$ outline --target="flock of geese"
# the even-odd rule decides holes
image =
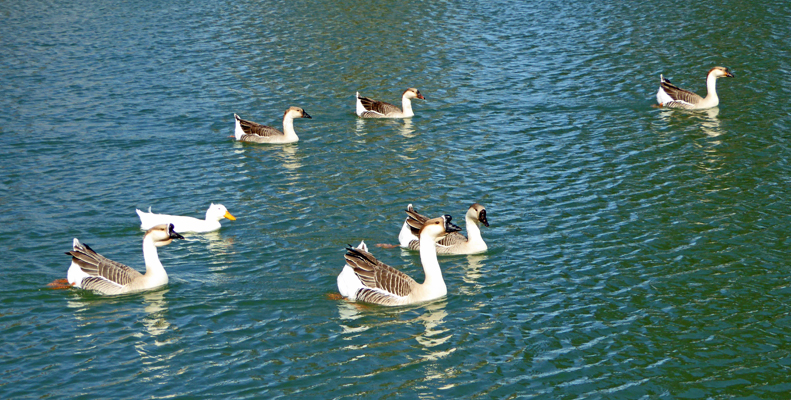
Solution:
[[[488,248],[481,235],[480,225],[489,226],[485,207],[475,202],[469,208],[465,216],[467,237],[460,233],[461,228],[451,222],[451,215],[430,218],[418,213],[410,203],[406,210],[407,216],[398,236],[399,245],[380,247],[398,247],[419,252],[425,275],[424,282],[419,283],[406,274],[376,259],[362,240],[357,247],[348,246],[345,256],[346,263],[337,278],[338,290],[343,297],[349,300],[392,306],[411,304],[433,300],[446,295],[447,291],[438,260],[438,255],[476,254],[486,252]],[[75,238],[72,251],[66,253],[72,257],[66,280],[55,281],[63,287],[75,287],[107,295],[125,294],[157,288],[168,283],[168,277],[155,249],[169,244],[175,239],[184,239],[181,233],[214,231],[220,229],[222,219],[236,220],[222,204],[211,204],[204,219],[155,213],[136,210],[141,222],[141,229],[146,230],[143,240],[143,254],[147,271],[143,274],[125,265],[106,258]],[[690,109],[703,109],[717,106],[720,102],[716,92],[716,82],[718,78],[735,76],[725,67],[714,67],[707,74],[707,96],[703,97],[678,87],[660,75],[660,87],[656,95],[658,107]],[[266,143],[293,143],[299,140],[293,125],[294,118],[312,118],[300,107],[290,107],[283,115],[283,130],[242,119],[236,113],[234,139],[241,142]],[[361,96],[356,92],[356,114],[361,118],[409,118],[414,116],[411,99],[425,99],[418,89],[408,88],[402,93],[402,107]]]

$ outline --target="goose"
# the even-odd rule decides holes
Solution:
[[[660,87],[657,93],[657,98],[658,106],[672,108],[695,109],[703,109],[715,107],[719,104],[719,99],[716,92],[716,82],[718,78],[725,77],[735,77],[726,67],[714,67],[708,72],[706,81],[708,94],[704,98],[690,91],[677,87],[660,74]]]
[[[192,217],[157,214],[152,213],[150,207],[148,213],[135,209],[141,221],[141,229],[147,230],[157,225],[164,224],[173,224],[177,232],[195,232],[200,233],[214,231],[220,229],[221,225],[219,221],[224,218],[233,221],[237,219],[221,204],[217,204],[211,203],[210,207],[207,209],[204,220]]]
[[[478,203],[474,203],[469,208],[465,216],[466,225],[468,237],[458,232],[449,234],[436,243],[437,253],[441,255],[476,254],[487,251],[488,247],[482,238],[479,226],[482,224],[489,227],[485,207]],[[406,211],[407,217],[399,234],[399,245],[404,248],[412,250],[418,250],[420,245],[417,233],[429,218],[420,214],[409,204]]]
[[[408,118],[414,116],[410,99],[425,99],[418,89],[414,88],[407,88],[402,95],[402,104],[403,110],[395,105],[380,101],[376,101],[366,97],[361,97],[357,91],[356,95],[356,114],[362,118]]]
[[[450,233],[460,231],[459,227],[450,222],[452,218],[449,214],[426,221],[419,234],[421,240],[420,257],[426,278],[422,284],[405,274],[379,261],[369,251],[363,240],[356,248],[349,246],[345,255],[346,263],[337,280],[338,287],[340,294],[350,300],[392,306],[411,304],[433,300],[446,295],[447,290],[437,258],[434,242]]]
[[[173,229],[173,224],[162,224],[149,229],[145,234],[143,240],[143,252],[146,268],[146,273],[142,274],[134,269],[120,263],[111,260],[95,252],[86,244],[81,244],[76,237],[73,241],[73,250],[65,253],[72,256],[72,262],[68,270],[67,277],[68,283],[74,287],[90,290],[107,295],[113,295],[137,292],[156,288],[168,284],[168,276],[158,257],[156,248],[170,244],[173,239],[182,239],[184,238]]]
[[[283,132],[275,128],[242,119],[236,114],[234,114],[235,121],[235,140],[243,142],[268,143],[293,143],[298,141],[299,139],[293,128],[293,118],[313,118],[300,107],[290,107],[285,112],[283,118]]]

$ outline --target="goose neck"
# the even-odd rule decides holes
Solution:
[[[403,113],[405,117],[410,117],[414,116],[414,113],[412,107],[411,101],[408,97],[404,96],[402,98],[402,105]]]
[[[424,285],[432,287],[445,287],[445,285],[440,267],[438,261],[434,237],[425,237],[428,235],[421,235],[419,243],[419,249],[421,262],[425,273],[425,280],[423,284]]]
[[[283,132],[285,135],[286,139],[294,141],[298,140],[298,137],[294,129],[293,124],[293,118],[288,114],[284,116],[283,123]]]
[[[716,92],[716,84],[717,78],[713,74],[709,74],[707,78],[707,95],[705,99],[707,103],[714,103],[714,105],[718,105],[718,96]]]
[[[479,244],[484,243],[481,234],[480,228],[477,221],[468,215],[465,219],[467,232],[468,236],[468,241],[471,245],[474,244]]]
[[[143,252],[146,268],[145,276],[151,276],[161,274],[165,274],[165,270],[158,257],[158,253],[153,238],[148,234],[143,241]]]

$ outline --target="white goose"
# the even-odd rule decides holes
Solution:
[[[707,85],[707,96],[704,98],[692,92],[678,87],[674,85],[660,74],[660,87],[657,93],[657,101],[659,106],[671,108],[696,109],[703,109],[715,107],[719,104],[719,99],[716,92],[716,82],[718,78],[725,77],[735,77],[727,68],[721,67],[714,67],[708,72],[706,81]]]
[[[112,295],[143,291],[159,287],[168,283],[168,276],[158,257],[156,248],[170,244],[173,239],[184,239],[181,235],[173,230],[173,224],[153,227],[145,233],[143,240],[143,252],[146,268],[145,275],[125,265],[108,259],[92,250],[89,246],[82,244],[75,238],[73,242],[73,251],[65,253],[72,256],[72,261],[67,274],[67,282],[75,287],[94,291],[101,294]]]
[[[437,258],[434,242],[449,233],[460,231],[459,227],[451,223],[451,215],[444,216],[428,220],[420,232],[421,245],[420,250],[420,257],[426,278],[423,283],[418,283],[407,275],[377,260],[372,254],[367,252],[367,247],[363,241],[357,248],[349,247],[345,256],[346,264],[337,279],[338,288],[341,295],[351,300],[391,306],[412,304],[431,300],[447,295],[447,290]]]
[[[200,233],[214,231],[220,229],[221,225],[219,221],[224,218],[231,220],[237,220],[234,216],[230,214],[226,207],[221,204],[216,204],[212,203],[206,212],[205,219],[202,220],[194,217],[178,216],[163,214],[155,214],[151,212],[151,208],[149,206],[149,212],[144,212],[138,209],[136,211],[141,221],[141,229],[147,230],[157,225],[166,224],[173,224],[177,232],[185,233],[186,232],[195,232]]]
[[[412,88],[407,88],[402,95],[402,109],[396,106],[385,102],[376,101],[366,97],[361,97],[357,91],[356,95],[356,114],[362,118],[408,118],[414,116],[411,103],[411,99],[425,99],[418,89]]]
[[[262,143],[290,143],[297,142],[299,139],[294,130],[293,125],[294,118],[313,118],[301,108],[297,107],[291,107],[285,111],[283,119],[283,132],[270,126],[263,125],[242,119],[235,113],[235,137],[236,141]]]
[[[436,243],[437,253],[441,255],[476,254],[487,251],[488,247],[482,238],[480,228],[480,224],[489,226],[485,207],[478,203],[474,203],[469,208],[465,216],[466,226],[468,237],[458,232],[450,233]],[[420,245],[420,241],[417,234],[428,219],[428,217],[422,215],[415,211],[411,203],[406,209],[407,217],[399,234],[399,245],[404,248],[412,250],[418,250]]]

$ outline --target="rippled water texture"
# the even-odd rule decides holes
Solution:
[[[776,2],[494,2],[191,2],[46,2],[9,0],[0,5],[0,145],[0,237],[4,262],[0,301],[0,398],[432,398],[673,399],[786,398],[791,391],[789,256],[791,47],[788,3]],[[452,214],[461,225],[467,208],[474,200],[486,205],[491,227],[482,230],[491,250],[483,255],[440,258],[449,294],[438,302],[402,308],[363,306],[333,299],[346,244],[394,243],[408,202],[429,215]],[[143,269],[136,208],[201,217],[211,202],[224,204],[238,219],[212,234],[192,235],[158,251],[171,277],[167,288],[149,293],[109,298],[72,290],[48,290],[46,283],[65,277],[74,236],[106,256]],[[720,107],[702,113],[652,109],[660,74],[703,95],[705,72],[714,65],[729,66],[737,78],[719,80]],[[294,122],[301,141],[284,147],[233,143],[233,114],[278,127],[285,108],[301,106],[314,118]],[[354,114],[354,92],[392,102],[409,86],[418,87],[428,100],[414,102],[415,118],[391,121],[358,120]],[[422,281],[418,254],[375,248],[373,254]]]

